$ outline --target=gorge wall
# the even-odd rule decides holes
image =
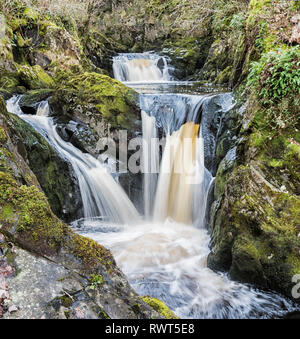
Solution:
[[[28,110],[36,110],[35,103],[50,97],[51,113],[58,123],[61,136],[82,150],[98,156],[97,140],[105,135],[117,140],[117,128],[127,129],[130,136],[141,133],[136,93],[111,78],[111,59],[117,52],[135,52],[154,50],[168,56],[175,67],[174,76],[180,79],[192,79],[224,86],[234,90],[236,105],[226,116],[218,117],[219,129],[216,153],[216,176],[213,202],[210,213],[211,251],[208,265],[217,270],[228,271],[233,279],[276,290],[291,298],[292,277],[300,272],[300,209],[299,190],[300,174],[299,103],[300,99],[299,44],[300,5],[298,1],[252,0],[235,1],[131,0],[73,2],[68,10],[62,5],[53,6],[39,1],[0,1],[0,9],[2,13],[0,37],[0,93],[6,100],[14,94],[25,94],[23,107]],[[69,178],[68,164],[58,160],[46,144],[34,151],[36,135],[29,127],[8,114],[1,99],[1,123],[0,138],[1,146],[0,189],[2,202],[0,212],[1,232],[22,251],[48,257],[57,264],[73,271],[73,263],[67,263],[64,253],[72,253],[80,261],[74,270],[88,269],[82,286],[92,285],[90,274],[108,276],[107,281],[113,281],[111,289],[121,294],[125,305],[120,312],[105,309],[101,304],[96,315],[143,317],[150,317],[154,311],[135,297],[127,303],[125,296],[132,293],[108,251],[89,241],[76,236],[50,211],[49,202],[54,213],[68,222],[68,215],[73,213],[70,202],[63,199],[60,192],[62,185],[76,197],[74,183]],[[86,257],[77,246],[83,242],[97,262],[85,264]],[[29,201],[34,215],[28,215],[24,200]],[[46,220],[41,224],[35,220],[35,216],[42,213]],[[36,160],[41,151],[45,160],[39,165]],[[67,215],[58,214],[64,207],[68,210]],[[117,285],[121,280],[125,287],[120,289]],[[142,311],[134,307],[135,303],[141,306]]]

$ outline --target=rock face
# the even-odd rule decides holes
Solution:
[[[267,138],[259,132],[255,132],[254,121],[258,118],[255,114],[250,117],[253,107],[249,102],[243,105],[237,106],[228,114],[226,125],[230,134],[236,135],[226,146],[229,152],[223,151],[224,147],[223,136],[219,140],[217,150],[218,159],[222,159],[219,163],[214,190],[215,201],[212,205],[210,225],[211,237],[211,253],[208,259],[208,266],[216,270],[227,271],[233,279],[257,285],[267,289],[277,290],[292,299],[293,276],[300,273],[300,249],[299,245],[300,223],[299,215],[300,207],[300,200],[297,194],[298,190],[299,179],[296,173],[299,166],[300,147],[296,144],[291,143],[286,135],[280,138],[268,140],[265,144],[260,144],[261,140]],[[277,175],[273,173],[275,157],[281,159],[281,163],[277,166]],[[237,122],[232,125],[229,120]]]
[[[97,158],[107,149],[106,145],[111,145],[110,157],[115,158],[123,151],[119,149],[121,142],[125,137],[125,142],[141,134],[140,110],[137,105],[138,97],[137,93],[119,82],[104,75],[93,73],[85,73],[77,76],[71,76],[58,87],[54,92],[49,102],[51,110],[51,115],[58,121],[58,132],[63,139],[70,142],[76,147],[85,152],[87,152]],[[141,178],[137,177],[130,173],[121,176],[120,183],[138,208],[142,186]],[[128,152],[128,157],[130,156],[132,152]]]
[[[19,152],[27,163],[37,178],[40,185],[47,197],[53,212],[59,217],[68,222],[78,219],[82,217],[82,203],[77,179],[73,172],[72,166],[59,156],[56,152],[40,134],[35,131],[32,127],[15,115],[12,114],[8,116],[7,123],[14,136],[13,141]]]
[[[23,159],[13,141],[14,135],[10,129],[8,122],[9,118],[2,97],[0,103],[0,143],[1,147],[0,170],[0,250],[4,255],[3,260],[13,268],[7,275],[3,275],[4,270],[0,271],[1,278],[6,277],[9,295],[6,294],[6,305],[0,305],[1,315],[8,309],[4,316],[10,318],[111,318],[160,318],[161,316],[137,296],[117,266],[110,252],[102,246],[91,240],[75,234],[69,227],[58,219],[52,212],[45,196],[41,191],[36,178]],[[5,250],[9,246],[11,250]],[[19,275],[14,274],[17,270]]]
[[[94,73],[85,73],[80,75],[67,78],[55,91],[49,103],[52,110],[52,115],[58,118],[62,121],[79,120],[90,126],[98,135],[98,137],[109,137],[113,134],[110,131],[117,129],[134,129],[136,120],[140,119],[140,111],[137,105],[137,101],[138,97],[137,93],[119,82],[107,76]]]

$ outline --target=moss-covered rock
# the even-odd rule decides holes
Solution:
[[[142,299],[142,300],[154,309],[165,318],[168,319],[178,319],[180,318],[176,316],[161,300],[154,298],[149,297],[151,296],[144,296],[140,298]]]
[[[55,115],[58,116],[62,115],[70,117],[76,116],[83,121],[91,122],[87,120],[91,109],[94,114],[92,120],[99,121],[104,120],[113,128],[128,128],[133,126],[138,116],[139,111],[137,107],[137,93],[115,80],[107,76],[94,73],[85,73],[80,75],[68,78],[55,92],[50,101],[50,104]]]
[[[62,137],[66,140],[72,142],[75,146],[96,156],[102,151],[102,144],[98,142],[101,138],[106,137],[113,138],[118,144],[119,135],[117,129],[128,129],[128,137],[134,136],[139,129],[140,111],[137,105],[138,94],[119,82],[107,76],[95,73],[86,73],[73,76],[69,75],[55,91],[49,101],[51,109],[51,115],[55,117],[58,121],[60,126],[59,131]]]
[[[54,87],[55,84],[52,78],[38,65],[36,65],[32,67],[24,65],[20,66],[18,66],[18,74],[20,81],[20,83],[28,89],[32,90],[44,88],[49,88]]]
[[[64,115],[70,117],[75,116],[83,121],[93,123],[88,119],[92,110],[94,123],[95,124],[100,121],[105,121],[113,128],[129,128],[134,126],[135,122],[139,115],[139,110],[137,107],[137,93],[115,80],[107,76],[94,73],[85,73],[80,75],[68,78],[54,93],[50,101],[51,108],[56,116]]]
[[[300,223],[299,216],[300,202],[299,198],[291,194],[281,191],[270,184],[258,170],[251,166],[240,166],[234,170],[225,184],[225,191],[212,224],[212,252],[209,257],[208,263],[210,267],[223,270],[229,270],[231,277],[242,282],[249,282],[267,288],[277,290],[291,298],[292,282],[293,275],[299,272],[300,253],[299,248],[299,239]]]
[[[29,166],[36,176],[43,190],[47,197],[52,210],[56,215],[64,220],[69,222],[82,217],[82,202],[77,180],[73,172],[72,166],[59,156],[56,152],[40,134],[35,131],[32,127],[15,115],[10,115],[7,121],[8,125],[15,136],[14,141],[17,145],[17,149],[24,159],[28,162]]]

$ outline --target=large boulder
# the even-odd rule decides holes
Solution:
[[[91,153],[96,156],[100,154],[102,143],[97,141],[102,138],[113,138],[118,144],[118,130],[128,130],[128,137],[133,137],[140,129],[140,110],[137,105],[138,97],[137,93],[124,85],[118,81],[107,76],[95,73],[85,73],[80,75],[70,76],[55,91],[49,102],[51,109],[51,115],[57,119],[62,128],[66,133],[60,133],[65,139],[69,134],[69,140],[74,141],[76,146]],[[81,126],[81,128],[73,128],[74,123]]]
[[[214,201],[211,208],[210,222],[211,240],[211,252],[208,258],[208,266],[216,270],[229,271],[230,276],[234,279],[242,282],[249,283],[268,289],[273,289],[292,299],[293,279],[294,275],[300,274],[300,249],[299,245],[300,227],[299,172],[300,148],[290,131],[283,131],[280,136],[269,127],[264,118],[263,113],[253,98],[227,113],[229,117],[224,119],[225,126],[220,126],[220,131],[228,129],[230,138],[226,139],[227,132],[217,141],[217,158],[218,168],[214,188]],[[239,122],[231,127],[230,121]]]
[[[226,184],[225,191],[214,218],[212,225],[212,251],[208,259],[208,265],[214,269],[223,270],[228,270],[232,278],[243,282],[252,283],[261,287],[276,290],[292,299],[293,276],[300,273],[300,247],[299,243],[300,225],[299,215],[300,207],[300,199],[288,193],[278,190],[267,181],[259,170],[251,166],[240,166],[233,172]]]

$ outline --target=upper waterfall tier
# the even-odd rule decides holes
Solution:
[[[121,54],[113,58],[113,70],[115,79],[124,82],[159,82],[168,81],[172,80],[169,72],[169,68],[167,58],[158,55],[150,52],[144,53]]]

